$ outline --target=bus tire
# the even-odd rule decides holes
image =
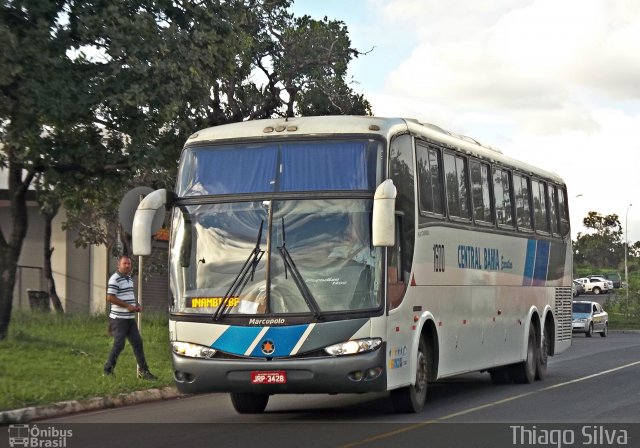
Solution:
[[[548,362],[549,350],[549,341],[547,337],[547,331],[543,331],[541,335],[542,341],[540,346],[538,350],[538,355],[536,358],[536,369],[535,380],[543,380],[546,374]]]
[[[419,343],[417,357],[417,362],[416,383],[405,387],[393,390],[390,393],[393,405],[396,411],[402,413],[418,413],[423,409],[426,399],[428,380],[428,359],[427,346],[423,336],[421,336]]]
[[[251,414],[262,413],[265,409],[268,403],[269,398],[269,394],[255,394],[247,393],[231,392],[230,396],[234,409],[241,414]]]
[[[522,384],[527,384],[531,383],[535,380],[536,372],[536,368],[539,349],[536,339],[534,327],[532,323],[530,323],[527,348],[527,355],[525,360],[519,363],[510,366],[510,374],[515,383]]]

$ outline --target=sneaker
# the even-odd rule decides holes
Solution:
[[[137,375],[139,377],[138,378],[146,380],[153,381],[159,379],[148,370],[142,370],[144,371],[139,371]]]
[[[115,375],[113,371],[113,370],[108,369],[104,369],[103,372],[103,376],[110,377],[116,376]]]

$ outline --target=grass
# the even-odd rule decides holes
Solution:
[[[173,385],[171,361],[168,340],[167,317],[143,315],[142,332],[145,353],[150,370],[158,377],[158,381],[144,381],[137,378],[135,358],[128,342],[119,358],[114,377],[103,377],[103,365],[110,351],[113,341],[107,334],[108,320],[106,316],[59,315],[44,313],[14,312],[9,330],[9,336],[0,343],[0,411],[75,399],[79,400],[99,396],[112,396],[133,391]]]
[[[640,330],[640,317],[636,316],[626,316],[623,314],[613,313],[609,313],[609,329],[614,330]]]
[[[629,299],[627,300],[625,290],[617,290],[615,294],[610,294],[603,305],[604,309],[609,313],[609,328],[613,330],[640,330],[640,296],[637,290],[629,291]]]

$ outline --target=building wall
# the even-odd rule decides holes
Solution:
[[[103,246],[76,247],[75,240],[77,236],[76,232],[62,229],[62,224],[66,219],[66,213],[62,209],[54,219],[53,226],[52,244],[55,248],[52,258],[52,262],[58,295],[60,296],[64,308],[67,313],[101,314],[105,312],[106,306],[106,283],[108,279],[108,271],[107,248]]]
[[[66,220],[66,212],[62,209],[54,219],[52,226],[52,239],[51,244],[54,249],[52,256],[52,270],[57,292],[66,313],[95,314],[105,314],[108,310],[106,299],[106,289],[108,278],[117,269],[117,259],[108,253],[108,248],[104,246],[92,246],[85,248],[76,248],[74,241],[77,234],[62,229],[62,225]],[[28,210],[28,229],[20,257],[13,302],[14,309],[29,310],[28,290],[48,290],[43,276],[44,256],[44,219],[35,203],[30,203]],[[167,279],[166,275],[155,275],[143,284],[144,296],[142,300],[145,310],[155,313],[166,313],[168,292]],[[0,201],[0,227],[7,239],[11,233],[11,216],[8,202]],[[166,243],[154,243],[154,256],[166,257]],[[138,262],[138,257],[134,257],[134,263]],[[136,289],[137,296],[137,277],[135,277]]]
[[[31,204],[28,208],[28,227],[26,236],[23,244],[19,261],[20,268],[18,270],[16,278],[16,284],[14,288],[13,305],[14,309],[29,308],[28,297],[28,290],[42,290],[45,286],[42,274],[42,268],[44,264],[44,248],[42,244],[44,232],[44,221],[35,204]],[[12,232],[12,222],[10,210],[8,206],[0,206],[0,226],[5,237],[9,239]]]
[[[91,306],[91,295],[90,274],[92,270],[90,248],[76,247],[74,243],[76,236],[75,232],[66,231],[66,262],[64,274],[64,280],[66,283],[66,292],[64,300],[66,313],[80,313],[89,314]]]
[[[108,278],[110,274],[108,252],[106,246],[92,246],[90,252],[90,260],[92,268],[90,272],[90,307],[89,312],[92,314],[105,314],[107,309],[106,294],[106,289]]]

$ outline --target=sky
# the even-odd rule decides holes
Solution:
[[[581,222],[590,210],[605,215],[616,213],[631,245],[640,238],[640,63],[640,0],[624,0],[296,0],[291,10],[298,16],[307,14],[317,19],[328,18],[342,21],[346,24],[353,47],[367,53],[350,62],[349,77],[357,83],[351,86],[371,102],[374,115],[410,117],[434,124],[453,132],[470,136],[481,142],[498,148],[510,156],[559,174],[567,183],[573,238],[586,231]]]

